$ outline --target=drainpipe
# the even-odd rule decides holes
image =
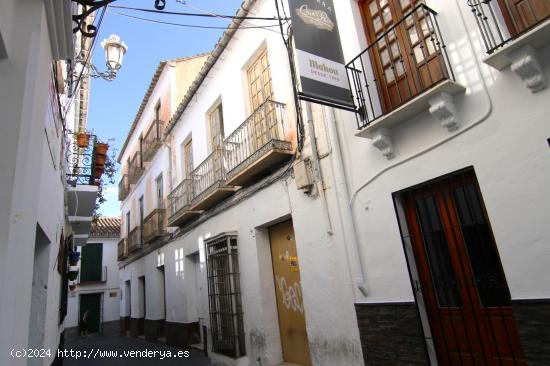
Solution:
[[[354,292],[356,301],[359,297],[357,292],[357,288],[365,298],[368,294],[364,272],[363,260],[361,254],[357,231],[357,227],[350,203],[350,196],[344,167],[342,153],[334,108],[328,107],[324,107],[328,118],[328,130],[333,152],[332,156],[333,170],[337,199],[343,232],[349,272],[351,279],[355,285]]]
[[[305,102],[306,108],[306,114],[308,129],[308,133],[310,138],[311,148],[311,158],[313,165],[314,177],[317,190],[321,198],[327,230],[326,231],[329,235],[333,235],[333,228],[328,209],[327,199],[325,193],[325,189],[321,171],[315,134],[314,124],[313,121],[311,103],[309,102]]]

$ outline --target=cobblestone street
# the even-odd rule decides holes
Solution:
[[[187,350],[182,350],[159,344],[149,342],[139,339],[114,336],[104,336],[106,337],[92,335],[80,338],[73,342],[66,344],[67,357],[63,361],[63,366],[82,366],[95,365],[118,366],[130,365],[137,366],[155,365],[170,366],[174,365],[185,366],[203,366],[210,365],[209,361],[200,351],[194,350],[189,350],[189,357],[183,357],[183,353]],[[145,355],[145,351],[148,351],[148,356]],[[132,355],[132,351],[138,351]],[[78,359],[74,356],[80,355]]]

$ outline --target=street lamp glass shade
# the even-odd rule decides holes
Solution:
[[[121,67],[123,57],[127,50],[127,46],[121,41],[119,36],[112,34],[109,38],[102,41],[101,45],[105,52],[106,59],[106,63],[107,67],[112,71],[110,72],[116,73]]]

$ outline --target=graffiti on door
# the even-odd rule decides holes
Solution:
[[[299,282],[295,282],[289,286],[287,283],[287,279],[283,276],[277,276],[276,278],[277,286],[281,294],[282,300],[285,307],[290,310],[304,314],[301,289]]]

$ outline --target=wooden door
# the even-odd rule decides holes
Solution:
[[[269,228],[275,286],[281,341],[284,361],[298,365],[309,366],[311,362],[306,327],[300,279],[299,265],[292,221],[287,221]]]
[[[249,67],[247,72],[251,110],[253,111],[252,120],[251,141],[253,146],[251,151],[254,152],[272,139],[273,134],[270,129],[274,128],[270,122],[274,120],[275,110],[270,105],[266,105],[264,109],[259,109],[266,101],[273,100],[273,92],[271,74],[268,57],[267,48],[255,59]]]
[[[84,283],[87,282],[99,282],[102,280],[103,264],[102,260],[103,248],[103,244],[99,243],[95,243],[93,244],[87,244],[82,247],[81,261],[80,278],[80,282]]]
[[[184,176],[186,177],[190,177],[192,170],[193,172],[194,167],[193,158],[192,139],[190,139],[184,143],[183,153],[184,169]]]
[[[408,227],[420,281],[414,286],[423,296],[440,365],[526,365],[512,310],[509,292],[481,195],[473,171],[405,193],[403,197]]]
[[[100,329],[100,321],[101,299],[101,293],[95,293],[93,294],[80,294],[80,320],[82,320],[85,312],[88,311],[86,322],[87,322],[87,327],[88,333],[98,333]]]
[[[223,130],[223,111],[221,102],[210,114],[209,118],[210,132],[210,139],[211,151],[214,152],[217,150],[222,150],[223,148],[224,131]],[[213,156],[214,181],[216,181],[224,179],[223,168],[223,153],[218,153]]]
[[[444,59],[438,41],[433,16],[423,7],[419,7],[413,12],[416,6],[420,4],[422,0],[364,0],[360,3],[370,49],[369,55],[375,72],[375,77],[384,113],[389,112],[436,84],[448,76]]]
[[[497,0],[501,9],[508,28],[511,35],[514,36],[532,27],[550,16],[550,0]]]

